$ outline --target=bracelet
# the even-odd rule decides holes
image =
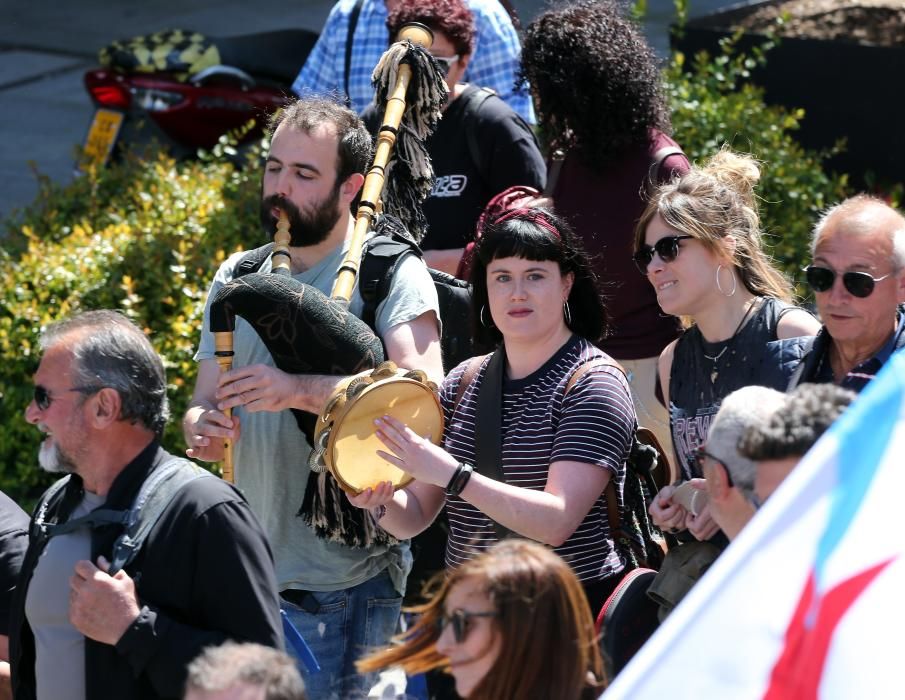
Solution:
[[[446,488],[446,496],[458,496],[462,492],[469,481],[473,471],[473,467],[465,462],[460,462],[455,471]]]
[[[379,522],[387,513],[387,506],[385,503],[374,508],[369,511],[372,519],[375,524]]]

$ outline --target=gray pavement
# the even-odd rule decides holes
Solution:
[[[84,137],[94,110],[82,85],[82,73],[95,64],[96,51],[110,41],[169,28],[188,28],[217,37],[295,27],[320,30],[332,4],[333,0],[253,0],[146,0],[140,3],[127,0],[0,0],[0,102],[0,221],[35,199],[38,190],[35,170],[61,183],[71,179],[74,150]],[[671,0],[650,0],[647,31],[653,45],[664,55],[667,47],[666,28],[673,15]],[[541,0],[524,0],[514,2],[524,23],[531,20],[545,3]],[[726,3],[721,0],[691,0],[698,13]]]

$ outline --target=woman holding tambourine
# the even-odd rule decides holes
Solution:
[[[542,208],[513,209],[492,221],[480,237],[472,270],[474,323],[477,340],[499,343],[496,353],[461,364],[450,373],[440,390],[446,428],[442,448],[388,416],[375,420],[379,437],[387,449],[380,455],[416,479],[396,493],[388,481],[349,498],[355,505],[368,509],[383,529],[400,538],[409,538],[426,528],[445,506],[450,526],[446,563],[452,569],[511,533],[553,546],[570,563],[582,583],[593,610],[598,610],[626,567],[609,527],[605,489],[611,481],[621,508],[626,463],[637,421],[625,377],[612,360],[592,344],[603,336],[607,317],[587,258],[565,222]]]

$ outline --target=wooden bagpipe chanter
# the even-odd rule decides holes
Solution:
[[[399,488],[411,478],[375,453],[383,448],[375,434],[373,420],[386,414],[399,418],[417,432],[439,442],[442,435],[442,415],[435,386],[421,370],[402,370],[386,360],[382,343],[370,327],[348,310],[368,232],[382,225],[384,218],[398,228],[400,223],[417,238],[425,226],[420,204],[430,191],[433,176],[424,143],[437,121],[447,89],[435,61],[426,50],[432,43],[431,31],[421,25],[406,25],[374,70],[377,104],[386,104],[372,165],[367,174],[348,247],[330,297],[292,277],[289,264],[289,223],[281,216],[274,242],[271,273],[248,273],[223,286],[210,304],[210,328],[215,338],[217,360],[223,371],[232,368],[232,335],[238,315],[255,329],[279,369],[291,374],[354,375],[340,382],[320,416],[292,408],[297,423],[313,447],[309,461],[311,471],[299,514],[323,537],[352,546],[364,546],[391,538],[372,523],[366,512],[350,505],[342,492],[356,493],[386,480]],[[222,472],[231,481],[233,476],[232,446],[228,444]]]

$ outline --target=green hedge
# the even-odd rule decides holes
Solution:
[[[701,164],[724,145],[752,154],[762,162],[762,178],[757,188],[763,225],[772,254],[780,267],[798,284],[799,293],[803,293],[801,269],[808,259],[810,231],[821,210],[844,198],[848,192],[848,177],[826,172],[822,164],[831,153],[804,150],[794,139],[794,134],[805,115],[803,110],[764,105],[762,89],[747,82],[751,71],[760,61],[769,60],[769,51],[757,50],[752,55],[734,54],[732,39],[722,42],[723,53],[713,59],[703,52],[686,64],[686,56],[675,53],[664,72],[675,137],[692,160]]]
[[[28,506],[53,478],[38,469],[36,457],[41,434],[24,420],[24,409],[31,399],[33,373],[38,363],[37,333],[50,321],[89,308],[116,308],[122,310],[147,332],[166,364],[172,415],[165,437],[166,446],[177,453],[185,449],[179,423],[194,385],[197,367],[191,358],[199,336],[204,301],[210,280],[219,263],[234,250],[258,244],[261,235],[258,221],[259,167],[239,170],[224,160],[178,163],[161,154],[147,154],[81,177],[63,188],[42,178],[38,198],[9,229],[0,261],[4,270],[0,296],[0,489]]]

